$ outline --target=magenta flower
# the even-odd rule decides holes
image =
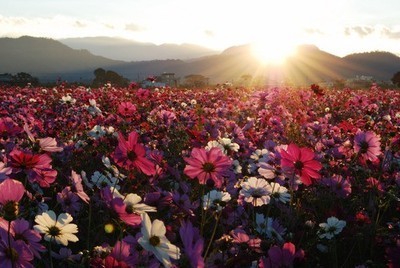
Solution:
[[[295,174],[299,176],[304,185],[308,186],[312,184],[312,179],[318,179],[321,177],[318,172],[322,167],[321,163],[314,159],[315,156],[313,151],[307,148],[299,148],[296,144],[291,144],[287,146],[287,150],[281,150],[281,165],[284,170],[290,174]]]
[[[131,132],[128,137],[128,140],[125,140],[122,134],[120,132],[118,139],[119,143],[113,154],[113,158],[117,165],[126,169],[136,169],[142,172],[147,175],[155,175],[155,167],[154,163],[147,159],[145,150],[144,146],[138,143],[139,135],[135,132]]]
[[[19,212],[18,203],[22,198],[25,192],[25,188],[21,182],[11,179],[5,179],[0,185],[0,204],[2,205],[2,209],[4,214],[3,217],[8,221],[15,220]]]
[[[202,148],[194,148],[191,153],[190,157],[183,158],[187,164],[184,170],[184,174],[193,179],[197,178],[201,184],[206,184],[207,180],[211,179],[215,184],[216,187],[218,188],[222,187],[224,177],[229,176],[230,168],[232,164],[232,160],[228,156],[224,155],[221,149],[216,147],[213,147],[208,151]]]
[[[369,160],[373,162],[376,160],[381,153],[380,142],[380,137],[377,135],[372,131],[369,131],[365,132],[358,132],[355,137],[354,140],[354,152],[360,154],[361,158],[365,160]]]
[[[111,205],[114,210],[118,214],[119,218],[127,224],[136,227],[140,225],[141,223],[141,217],[139,213],[135,213],[127,204],[125,204],[123,199],[119,198],[115,198],[111,201]]]
[[[126,117],[128,117],[133,116],[136,111],[136,106],[130,102],[121,102],[118,107],[118,113],[123,116]]]
[[[34,258],[33,254],[28,247],[23,241],[19,240],[15,241],[14,238],[10,237],[6,231],[0,228],[0,267],[8,268],[17,267],[31,268],[35,267],[29,262]]]
[[[296,249],[294,244],[290,242],[286,242],[281,248],[277,246],[273,246],[268,250],[268,254],[269,258],[263,259],[264,260],[260,263],[260,267],[267,268],[291,267],[293,267],[294,264],[294,260],[297,258],[301,259],[305,256],[303,250],[298,250],[296,253]]]

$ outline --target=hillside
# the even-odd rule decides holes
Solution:
[[[400,70],[400,58],[393,54],[386,52],[374,52],[354,54],[341,58],[323,51],[312,45],[305,45],[298,48],[297,54],[288,59],[284,65],[279,67],[275,66],[262,65],[252,54],[250,45],[245,45],[228,48],[221,53],[184,60],[179,59],[161,60],[137,61],[132,62],[112,60],[102,56],[97,56],[86,50],[73,49],[57,41],[51,39],[26,37],[14,38],[0,38],[0,73],[8,73],[27,72],[37,77],[42,81],[55,81],[58,77],[64,80],[90,82],[93,77],[93,71],[99,67],[117,72],[130,80],[141,80],[150,75],[158,75],[164,72],[174,72],[178,78],[191,74],[201,74],[210,78],[210,83],[219,83],[227,81],[238,81],[243,74],[261,78],[272,83],[289,82],[296,84],[306,84],[350,78],[360,75],[372,76],[377,80],[389,81],[394,73]]]
[[[217,51],[191,44],[183,44],[179,45],[175,44],[164,44],[158,45],[151,43],[138,42],[120,38],[102,37],[86,37],[84,38],[77,38],[59,39],[60,42],[74,49],[85,49],[96,55],[100,55],[111,59],[127,61],[142,61],[155,60],[180,59],[184,60],[206,56],[219,53]]]

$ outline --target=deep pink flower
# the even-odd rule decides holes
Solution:
[[[0,137],[6,139],[11,136],[14,136],[22,131],[22,127],[21,129],[10,117],[2,117],[4,118],[0,118]]]
[[[318,179],[321,177],[318,172],[322,167],[321,163],[314,159],[315,156],[313,151],[307,148],[299,148],[296,144],[291,144],[287,146],[287,150],[281,150],[281,165],[283,169],[291,174],[295,174],[299,176],[304,185],[308,186],[312,184],[312,179]]]
[[[3,218],[8,221],[15,220],[19,212],[19,207],[18,203],[23,196],[25,192],[25,188],[21,182],[8,178],[3,181],[0,185],[0,203],[2,206],[3,214],[4,212]]]
[[[141,217],[139,213],[136,213],[130,209],[129,208],[124,202],[123,199],[119,198],[115,198],[111,201],[111,205],[114,210],[118,214],[119,218],[127,224],[135,227],[140,226],[141,222]]]
[[[142,172],[147,175],[155,175],[155,164],[146,158],[146,154],[144,146],[138,143],[139,135],[135,132],[131,132],[128,137],[128,140],[126,141],[120,132],[118,139],[119,143],[113,154],[113,158],[117,165],[126,169],[136,169]]]
[[[130,102],[121,102],[118,107],[118,113],[123,116],[126,117],[133,116],[136,111],[136,106]]]
[[[230,168],[232,164],[232,160],[228,156],[224,155],[221,149],[217,147],[213,147],[208,151],[202,148],[194,148],[191,153],[190,157],[184,158],[184,159],[187,164],[184,170],[184,174],[193,179],[197,178],[201,184],[206,184],[209,179],[213,180],[216,187],[219,188],[221,187],[223,183],[224,177],[228,176],[230,172]]]
[[[47,154],[40,154],[42,155],[34,154],[27,152],[21,151],[17,149],[12,150],[9,155],[10,157],[10,166],[14,168],[17,172],[22,171],[28,171],[33,169],[34,168],[51,168],[50,164],[52,160]]]
[[[354,151],[355,153],[359,153],[361,157],[365,160],[369,160],[373,162],[378,159],[377,157],[381,154],[380,141],[380,137],[377,135],[372,131],[369,131],[365,132],[358,132],[355,137],[354,140]]]
[[[82,177],[73,170],[72,169],[70,179],[72,182],[72,186],[73,186],[72,190],[86,203],[89,203],[90,199],[90,197],[84,192],[82,182]]]

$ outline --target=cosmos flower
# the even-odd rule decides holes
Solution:
[[[380,142],[380,137],[373,132],[374,131],[370,131],[364,132],[360,131],[355,135],[354,142],[354,151],[355,153],[359,153],[361,157],[365,160],[375,161],[381,153]]]
[[[224,176],[229,176],[230,168],[232,164],[232,160],[228,157],[224,155],[220,148],[213,147],[208,151],[202,148],[194,148],[191,153],[190,157],[183,158],[187,164],[184,170],[184,174],[193,179],[197,178],[201,184],[206,184],[207,180],[211,179],[215,184],[217,188],[221,187],[224,181]]]
[[[8,235],[7,231],[0,228],[0,267],[10,268],[15,267],[33,268],[34,267],[30,262],[34,257],[33,253],[29,250],[28,246],[21,240],[15,241],[12,237]]]
[[[4,219],[9,220],[7,221],[15,220],[19,212],[19,205],[18,203],[22,198],[25,192],[25,188],[21,182],[11,179],[7,178],[2,182],[0,184],[0,203],[2,206],[3,215]]]
[[[137,110],[135,105],[130,102],[121,102],[118,106],[118,108],[117,109],[119,114],[125,117],[128,117],[133,116],[136,111]]]
[[[288,193],[288,189],[285,187],[280,185],[280,184],[273,182],[270,183],[271,187],[271,197],[278,201],[282,202],[283,203],[287,203],[290,199],[290,194]]]
[[[135,169],[140,171],[147,175],[155,175],[155,167],[154,163],[149,160],[144,156],[146,156],[145,147],[138,142],[139,135],[134,131],[129,134],[127,141],[120,132],[118,138],[119,143],[113,154],[113,158],[117,165],[126,169]]]
[[[328,218],[326,223],[320,223],[319,226],[321,229],[318,234],[319,237],[322,238],[331,239],[336,235],[340,233],[346,225],[346,222],[338,219],[337,218],[332,216],[333,217]]]
[[[73,219],[71,215],[67,213],[62,213],[57,217],[54,211],[50,210],[35,217],[35,221],[38,225],[34,225],[34,229],[40,233],[44,235],[44,240],[52,242],[54,240],[57,244],[61,244],[67,246],[69,241],[71,242],[75,242],[79,241],[78,237],[74,234],[78,232],[78,225],[70,223]]]
[[[228,192],[213,190],[210,191],[210,192],[202,197],[203,205],[203,209],[207,209],[212,208],[216,209],[217,211],[221,211],[225,206],[227,202],[231,200],[231,196]]]
[[[265,179],[253,177],[250,177],[245,181],[241,183],[241,189],[239,193],[240,195],[244,197],[244,201],[245,201],[254,205],[255,206],[259,206],[269,204],[270,200],[270,196],[272,192],[272,190],[271,186]]]
[[[281,150],[281,164],[283,169],[290,174],[295,174],[299,176],[304,185],[308,186],[312,184],[312,179],[318,179],[322,176],[318,172],[322,167],[321,163],[314,159],[314,152],[307,148],[299,148],[296,144],[291,144],[287,146],[287,150]]]
[[[172,267],[171,258],[176,260],[180,258],[180,249],[171,243],[165,236],[166,232],[166,228],[163,222],[157,219],[152,223],[147,213],[141,214],[142,220],[142,224],[141,231],[142,237],[139,238],[138,242],[144,249],[153,253],[160,262],[162,262],[165,267]]]

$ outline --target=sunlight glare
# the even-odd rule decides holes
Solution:
[[[292,56],[296,51],[297,45],[290,42],[279,40],[269,40],[267,41],[256,42],[252,44],[252,50],[253,54],[261,63],[266,64],[280,65],[284,63],[288,57]]]

